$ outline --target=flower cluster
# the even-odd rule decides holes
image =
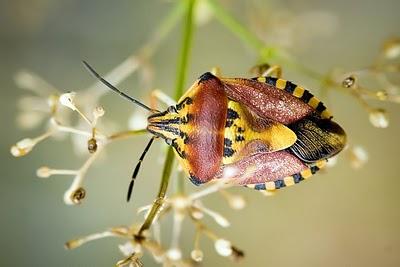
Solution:
[[[347,92],[351,93],[360,103],[364,109],[368,112],[370,122],[374,127],[381,128],[385,128],[389,126],[389,121],[387,113],[385,109],[381,107],[373,107],[368,100],[385,101],[387,102],[400,103],[400,98],[399,85],[394,78],[400,74],[400,39],[396,38],[386,40],[383,44],[377,56],[370,66],[363,67],[358,70],[344,72],[339,70],[334,70],[324,81],[326,87],[342,88]]]

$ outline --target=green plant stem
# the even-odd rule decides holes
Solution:
[[[177,67],[175,88],[174,99],[177,100],[182,96],[183,92],[188,69],[187,67],[189,59],[190,51],[192,45],[193,29],[193,12],[195,0],[184,0],[188,3],[187,9],[184,27],[182,40],[181,47],[181,51],[179,55],[179,59]]]
[[[151,226],[153,222],[153,221],[163,204],[164,199],[168,188],[169,180],[171,174],[174,156],[174,153],[172,147],[169,147],[168,149],[166,158],[163,170],[161,182],[158,194],[156,199],[155,199],[148,216],[147,216],[138,233],[137,234],[138,237],[142,237],[144,231],[148,230]]]
[[[187,76],[189,59],[193,36],[193,13],[195,2],[195,0],[185,0],[188,4],[185,22],[185,27],[183,33],[182,41],[181,46],[181,52],[179,56],[179,59],[177,67],[177,72],[175,87],[175,92],[174,97],[177,102],[182,95],[184,90],[185,81]],[[185,181],[184,180],[184,176],[179,174],[177,178],[176,188],[178,193],[183,193]]]
[[[193,12],[194,8],[195,0],[183,0],[181,1],[187,4],[186,9],[185,26],[183,30],[181,53],[180,52],[177,70],[177,75],[175,89],[175,99],[177,99],[182,95],[185,81],[187,73],[187,68],[189,57],[192,40],[193,32]],[[163,203],[168,187],[169,182],[174,161],[174,155],[173,148],[169,146],[167,153],[164,165],[161,182],[158,194],[147,217],[145,221],[141,227],[137,235],[139,237],[143,237],[143,232],[150,228]],[[179,187],[180,180],[178,184],[178,192],[183,189],[183,184],[184,182],[182,178],[182,183]]]

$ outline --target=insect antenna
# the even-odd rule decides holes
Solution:
[[[85,61],[82,61],[86,68],[98,79],[109,88],[120,95],[122,97],[134,103],[151,112],[159,112],[156,110],[152,109],[139,101],[126,94],[118,89],[102,77]]]
[[[138,162],[133,172],[131,181],[130,182],[128,189],[127,198],[128,203],[131,197],[132,193],[132,192],[136,177],[137,177],[141,164],[145,156],[153,142],[156,137],[154,136],[153,136],[148,143],[145,148],[141,156],[140,157]]]

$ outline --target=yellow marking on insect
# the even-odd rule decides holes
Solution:
[[[271,191],[276,189],[275,183],[273,182],[267,182],[265,183],[266,189],[267,190]]]
[[[312,176],[312,173],[310,169],[307,169],[305,170],[300,173],[303,178],[306,179]]]
[[[320,100],[313,96],[308,102],[308,106],[309,105],[314,109],[316,109],[318,105],[320,102]]]
[[[315,165],[320,169],[324,167],[326,165],[327,161],[325,160],[321,160],[317,162],[316,163]]]
[[[266,82],[266,78],[264,77],[258,77],[257,80],[258,82],[265,83]]]
[[[257,131],[252,129],[252,125],[250,124],[246,114],[240,103],[229,100],[227,108],[237,113],[238,118],[229,120],[228,121],[224,131],[224,138],[228,139],[231,143],[230,148],[234,151],[234,155],[223,157],[222,162],[224,164],[229,164],[235,162],[240,151],[249,143],[256,140],[262,141],[270,151],[270,152],[284,149],[289,147],[295,143],[297,139],[296,134],[290,129],[284,125],[279,123],[273,123],[267,128],[262,131]]]
[[[286,177],[283,179],[286,186],[291,186],[295,184],[294,179],[292,176],[287,176],[289,177]]]
[[[324,119],[331,119],[333,117],[331,113],[326,109],[321,113],[321,117]]]
[[[276,87],[279,89],[285,89],[287,81],[282,79],[278,79],[276,82]]]
[[[301,98],[305,90],[305,89],[299,86],[297,86],[294,91],[293,94],[295,97],[300,98]]]

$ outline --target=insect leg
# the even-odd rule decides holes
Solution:
[[[276,65],[272,65],[272,66],[266,63],[258,65],[257,65],[252,68],[251,68],[250,72],[253,73],[258,76],[264,76],[262,77],[269,76],[273,76],[277,78],[281,78],[282,74],[282,70],[280,66]]]
[[[263,72],[261,76],[273,76],[279,78],[283,77],[282,76],[282,71],[281,67],[277,65],[272,65],[274,66],[271,66],[266,70]]]
[[[220,67],[216,66],[212,68],[211,71],[212,74],[218,77],[221,77],[222,73]]]
[[[137,164],[133,172],[131,181],[128,188],[127,199],[127,201],[129,201],[131,196],[135,180],[137,176],[142,162],[145,156],[153,142],[156,137],[154,136],[153,136],[148,143],[145,148],[141,155]]]

